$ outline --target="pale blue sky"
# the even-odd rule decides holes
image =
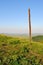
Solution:
[[[31,12],[31,19],[32,25],[31,23],[32,27],[32,33],[43,33],[43,0],[0,0],[0,33],[28,33],[28,8],[30,8]]]

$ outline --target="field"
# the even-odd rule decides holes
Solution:
[[[26,37],[18,36],[19,37],[15,36],[11,37],[12,36],[8,36],[1,34],[0,35],[0,65],[43,65],[43,36],[36,36],[32,37],[32,40],[30,44],[29,42],[29,38],[25,36]]]

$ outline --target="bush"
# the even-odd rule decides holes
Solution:
[[[17,41],[11,41],[10,44],[19,44],[20,42],[20,40],[15,40]]]

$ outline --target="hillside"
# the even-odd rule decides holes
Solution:
[[[42,42],[43,44],[43,35],[40,35],[32,37],[32,40],[38,42]]]
[[[31,43],[29,43],[29,39],[27,37],[20,37],[20,36],[19,37],[10,37],[10,36],[0,35],[0,65],[43,65],[43,43],[42,42],[39,42],[40,41],[43,39],[43,37],[41,36],[34,37],[32,38],[33,40]],[[38,41],[38,40],[36,40],[37,39],[40,38],[40,40]],[[41,38],[40,38],[41,37]],[[41,38],[42,38],[42,39]],[[35,40],[34,40],[35,39]],[[38,42],[37,41],[38,41]]]

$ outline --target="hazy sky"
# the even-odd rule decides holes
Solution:
[[[30,8],[31,12],[31,20],[32,24],[31,22],[32,28],[32,33],[43,33],[43,0],[0,0],[0,33],[28,33],[28,8]]]

